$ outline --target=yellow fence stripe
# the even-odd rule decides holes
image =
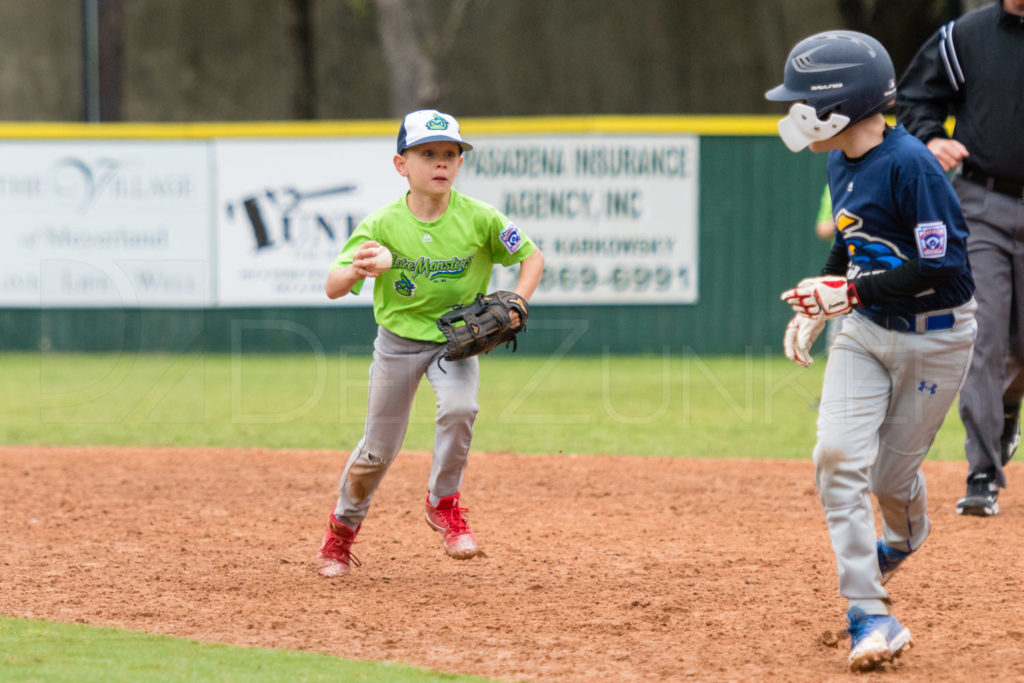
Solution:
[[[0,139],[190,139],[245,138],[388,137],[397,135],[397,122],[393,120],[334,120],[330,121],[157,123],[0,122]],[[586,116],[478,118],[466,117],[459,120],[464,134],[470,141],[474,135],[610,134],[693,134],[705,136],[776,136],[778,116],[757,115],[707,116],[603,116]],[[952,120],[948,120],[947,129],[952,131]]]
[[[390,137],[397,134],[397,120],[353,120],[349,121],[156,123],[0,122],[0,139],[169,139],[356,137]],[[774,135],[777,117],[757,116],[579,116],[575,117],[460,118],[463,133],[469,140],[472,135],[582,134],[598,133],[635,134],[691,133],[701,135]]]

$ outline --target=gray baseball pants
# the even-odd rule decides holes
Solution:
[[[1006,478],[1001,464],[1000,446],[1004,407],[1019,403],[1024,395],[1024,328],[1024,201],[995,192],[958,176],[953,181],[969,225],[968,252],[976,287],[978,334],[973,361],[959,401],[959,412],[966,431],[965,450],[970,475],[988,470],[995,470],[998,486],[1006,487]]]
[[[846,316],[828,355],[817,424],[817,442],[813,455],[816,481],[837,563],[840,594],[869,614],[889,614],[889,596],[881,582],[876,549],[876,526],[870,495],[877,497],[882,519],[882,540],[890,547],[905,553],[918,549],[929,533],[926,484],[920,467],[963,382],[970,361],[976,326],[973,315],[976,304],[972,301],[954,310],[954,328],[918,334],[888,330],[856,312]]]
[[[334,512],[335,517],[351,528],[356,528],[366,516],[374,493],[401,448],[407,429],[414,396],[424,373],[434,390],[437,400],[436,431],[428,491],[437,497],[447,497],[459,491],[471,444],[475,419],[478,412],[479,360],[475,357],[459,361],[439,361],[443,346],[438,343],[405,339],[379,326],[370,371],[367,414],[364,435],[350,455],[339,484],[339,496]]]

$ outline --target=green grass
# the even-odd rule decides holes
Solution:
[[[0,442],[11,444],[126,445],[352,449],[362,434],[367,388],[368,356],[305,356],[0,354]],[[564,453],[689,457],[807,458],[814,443],[815,418],[824,358],[806,371],[780,357],[621,356],[591,357],[517,356],[501,351],[482,359],[481,410],[475,430],[473,450],[510,451],[529,454]],[[424,380],[414,405],[405,449],[430,450],[433,439],[434,395]],[[947,420],[929,457],[952,460],[961,458],[963,431],[955,412]]]
[[[425,683],[435,681],[470,682],[487,680],[475,677],[451,675],[387,663],[371,662],[352,662],[322,654],[277,650],[246,648],[138,633],[112,628],[91,627],[0,617],[0,676],[4,681],[91,682],[181,681],[185,680],[229,682],[330,681],[409,683]]]

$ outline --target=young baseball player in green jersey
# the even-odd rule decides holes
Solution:
[[[475,556],[478,546],[458,503],[478,408],[479,357],[442,362],[443,338],[436,319],[454,306],[469,303],[489,285],[493,266],[521,264],[515,292],[528,300],[541,280],[545,259],[534,243],[494,207],[456,192],[452,186],[463,161],[462,153],[473,147],[462,139],[456,118],[431,109],[408,113],[400,126],[394,163],[397,172],[408,180],[409,191],[394,202],[370,214],[352,234],[327,277],[326,292],[331,299],[359,292],[366,277],[374,278],[373,307],[378,328],[370,371],[368,410],[363,438],[351,453],[341,477],[337,502],[330,516],[318,556],[318,573],[329,578],[344,575],[358,562],[350,550],[378,486],[399,451],[405,436],[414,395],[424,373],[437,395],[436,433],[425,511],[427,523],[441,534],[446,554],[459,559]]]

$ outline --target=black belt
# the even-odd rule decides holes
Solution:
[[[963,168],[963,177],[973,182],[983,185],[988,189],[1024,201],[1024,183],[993,177],[983,173],[975,168],[965,164]]]
[[[887,329],[895,331],[921,333],[932,331],[951,329],[955,322],[955,315],[951,312],[932,314],[926,313],[906,316],[865,314],[869,319]]]

